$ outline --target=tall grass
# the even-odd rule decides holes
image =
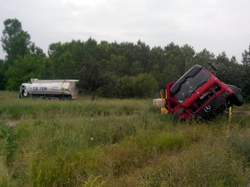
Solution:
[[[249,181],[249,176],[246,175],[244,165],[243,163],[245,162],[244,157],[238,155],[233,152],[228,150],[225,144],[221,144],[220,142],[215,142],[211,144],[206,141],[192,146],[187,150],[175,156],[167,157],[164,155],[162,156],[161,161],[155,168],[149,167],[141,172],[141,176],[144,186],[151,186],[149,187],[158,186],[243,186]]]
[[[99,98],[95,101],[91,101],[90,98],[82,98],[72,101],[29,99],[18,100],[14,92],[0,92],[0,154],[0,186],[108,186],[246,186],[250,181],[249,160],[249,117],[240,118],[234,117],[230,123],[225,117],[220,117],[208,124],[198,123],[193,121],[185,122],[174,122],[172,115],[160,115],[160,109],[152,106],[152,100],[137,100],[103,99]],[[11,119],[21,120],[19,124],[13,127],[8,126],[7,122]]]

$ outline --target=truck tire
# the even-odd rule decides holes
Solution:
[[[231,89],[234,93],[231,98],[231,104],[233,104],[237,106],[240,106],[244,104],[244,100],[242,95],[241,94],[242,89],[241,91],[241,89],[234,85],[227,84]]]

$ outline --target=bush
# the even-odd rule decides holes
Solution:
[[[142,98],[153,97],[154,93],[154,91],[158,89],[158,84],[156,80],[150,75],[146,74],[140,74],[136,77],[128,77],[127,75],[123,77],[118,80],[118,88],[117,92],[119,97],[124,98]]]

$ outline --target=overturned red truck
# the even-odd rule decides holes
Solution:
[[[184,74],[180,79],[173,83],[168,83],[166,86],[166,90],[162,93],[162,97],[164,100],[164,107],[167,111],[175,116],[180,119],[192,119],[190,118],[209,120],[220,114],[226,110],[233,105],[241,106],[245,102],[241,94],[241,89],[234,85],[226,84],[222,82],[214,75],[206,69],[199,65],[195,65]],[[209,63],[214,70],[217,71],[217,68],[211,63]]]

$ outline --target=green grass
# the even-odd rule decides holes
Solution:
[[[207,124],[192,121],[183,122],[175,121],[171,115],[160,115],[160,108],[152,107],[152,100],[116,99],[106,99],[98,98],[94,102],[87,97],[81,97],[76,100],[68,101],[32,99],[18,99],[16,92],[0,92],[0,186],[109,186],[113,187],[118,186],[219,186],[247,186],[250,180],[250,132],[249,115],[235,115],[230,123],[223,115]],[[7,126],[8,120],[20,120],[17,126],[11,127]],[[248,104],[242,107],[248,110]]]

